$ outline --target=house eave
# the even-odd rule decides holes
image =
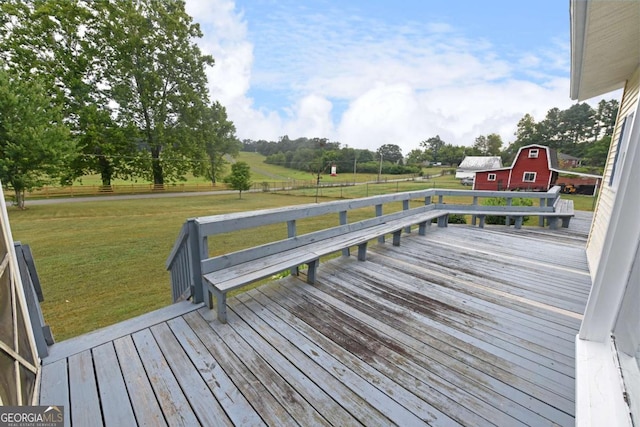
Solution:
[[[640,6],[640,2],[634,1],[570,0],[571,28],[571,72],[570,95],[571,99],[582,101],[621,88],[640,63]],[[636,33],[627,30],[635,27]]]

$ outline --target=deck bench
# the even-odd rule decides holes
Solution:
[[[486,211],[470,209],[461,209],[457,208],[449,209],[449,214],[472,215],[472,226],[478,224],[479,228],[484,228],[486,216],[505,216],[507,220],[506,225],[510,227],[512,218],[515,229],[521,229],[525,216],[535,216],[546,219],[550,229],[557,229],[560,221],[563,228],[568,228],[571,218],[575,216],[572,200],[563,199],[559,199],[554,206],[554,211],[544,212],[535,212],[520,210],[507,211],[487,210]]]
[[[302,235],[221,256],[205,259],[201,263],[206,292],[205,297],[209,307],[213,309],[213,297],[216,297],[217,316],[221,323],[226,323],[226,293],[251,283],[290,269],[293,275],[298,275],[298,266],[307,264],[307,282],[314,284],[319,261],[322,256],[341,251],[348,256],[350,247],[358,246],[357,260],[365,261],[368,242],[375,239],[382,241],[387,234],[393,234],[392,244],[399,247],[402,231],[417,224],[419,234],[423,236],[433,219],[437,219],[440,227],[446,227],[447,211],[433,209],[432,205],[401,211]]]

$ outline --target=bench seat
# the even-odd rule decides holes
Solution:
[[[293,274],[297,274],[298,265],[308,265],[307,282],[313,285],[320,257],[343,250],[343,254],[348,255],[348,249],[354,246],[358,247],[358,260],[366,261],[366,249],[369,241],[382,237],[388,234],[393,234],[393,245],[399,246],[402,231],[408,227],[415,225],[419,226],[419,234],[423,235],[433,219],[439,219],[438,226],[446,226],[447,211],[439,210],[434,210],[395,219],[377,224],[376,218],[360,222],[370,225],[337,235],[327,235],[323,230],[305,235],[305,244],[296,246],[296,237],[288,239],[293,247],[230,266],[225,267],[203,275],[207,290],[206,299],[210,308],[214,308],[212,298],[216,296],[216,305],[218,318],[222,323],[226,323],[226,293],[261,279],[267,278],[284,271],[291,270]],[[313,239],[313,235],[317,235],[317,239]]]
[[[448,214],[472,215],[472,225],[476,225],[476,220],[479,220],[479,227],[484,228],[486,216],[506,216],[509,222],[505,225],[509,226],[513,217],[515,229],[521,229],[525,216],[535,216],[545,218],[549,225],[550,229],[557,229],[560,220],[563,228],[568,228],[571,218],[575,216],[572,200],[560,199],[556,205],[554,211],[544,212],[508,211],[483,210],[461,209],[450,209]]]

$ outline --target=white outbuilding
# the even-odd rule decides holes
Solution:
[[[502,168],[502,159],[498,156],[466,156],[457,169],[455,177],[457,179],[470,178],[474,178],[476,171]]]

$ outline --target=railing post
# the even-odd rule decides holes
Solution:
[[[192,289],[191,288],[192,302],[195,303],[200,303],[204,301],[204,293],[202,277],[201,262],[204,259],[208,257],[207,239],[200,236],[199,224],[194,218],[188,220],[188,241],[190,256],[191,283]]]
[[[472,203],[474,207],[477,206],[478,206],[478,196],[473,196],[473,203]],[[472,225],[475,226],[477,221],[477,219],[476,215],[472,215],[471,222]],[[476,209],[478,208],[473,208]]]
[[[375,204],[375,209],[376,217],[382,216],[383,212],[383,208],[382,204],[377,204],[376,206]],[[383,235],[378,237],[378,242],[380,243],[384,243],[385,241],[385,236]]]
[[[409,200],[403,200],[403,209],[404,211],[409,210]],[[411,233],[411,226],[407,226],[404,230],[407,234]]]
[[[544,227],[544,218],[543,216],[539,216],[538,219],[538,224],[540,227]],[[541,208],[545,207],[545,200],[544,198],[540,198],[539,200],[539,204]]]
[[[347,211],[340,211],[339,214],[339,219],[340,225],[346,225],[348,220],[347,215]],[[346,248],[342,249],[342,255],[346,257],[350,257],[350,248]]]
[[[296,220],[290,220],[288,221],[287,222],[287,234],[288,238],[291,238],[297,236]],[[296,276],[300,275],[299,274],[299,267],[297,266],[292,268],[291,267],[290,274]]]

